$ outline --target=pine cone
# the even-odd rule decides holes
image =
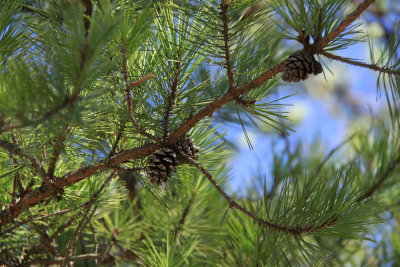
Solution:
[[[288,82],[297,82],[301,80],[304,80],[308,78],[308,74],[314,74],[316,75],[322,72],[322,65],[317,61],[315,59],[313,55],[305,51],[298,51],[291,54],[287,60],[286,58],[286,63],[284,67],[282,79]]]
[[[313,74],[316,75],[317,75],[323,72],[323,68],[320,62],[319,62],[315,60],[314,61],[314,65],[313,63],[314,69]]]
[[[167,182],[170,177],[171,177],[173,172],[176,172],[176,167],[178,163],[177,157],[175,151],[167,147],[158,150],[153,153],[148,161],[147,166],[147,171],[148,177],[152,183],[160,185],[164,182]]]
[[[200,149],[199,147],[195,145],[194,140],[188,135],[186,135],[186,136],[178,140],[175,146],[177,150],[177,159],[178,157],[179,164],[185,164],[189,162],[186,159],[182,154],[182,152],[184,153],[191,158],[195,160],[197,160],[199,155],[198,153]]]

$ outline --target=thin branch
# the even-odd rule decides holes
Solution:
[[[231,54],[229,42],[229,30],[227,13],[228,7],[228,2],[224,3],[224,1],[222,0],[220,5],[221,11],[221,19],[223,23],[222,28],[222,30],[224,45],[223,49],[225,54],[225,67],[227,71],[229,86],[228,90],[231,90],[235,88],[234,75],[232,67],[231,58]]]
[[[1,232],[1,235],[11,232],[15,229],[30,222],[47,219],[53,216],[61,215],[75,210],[78,208],[70,208],[72,209],[67,209],[55,212],[51,214],[40,216],[21,221],[16,221],[13,225],[13,226]],[[83,204],[84,205],[87,203]]]
[[[26,253],[22,261],[21,266],[30,266],[27,262],[30,256],[36,252],[38,250],[44,245],[46,241],[44,240],[41,241],[41,242],[33,247],[28,251]],[[53,240],[54,239],[63,231],[72,224],[72,223],[75,219],[75,216],[72,216],[68,221],[57,229],[49,238],[49,240]]]
[[[339,217],[338,216],[334,217],[328,219],[320,225],[314,225],[312,224],[307,226],[301,227],[299,226],[291,228],[283,225],[273,223],[262,219],[258,217],[254,214],[234,201],[217,183],[209,172],[207,172],[204,168],[191,158],[181,151],[182,154],[190,164],[194,166],[202,172],[213,185],[217,190],[222,197],[228,202],[231,207],[236,209],[260,224],[265,226],[267,228],[294,235],[299,235],[305,233],[311,233],[317,231],[326,227],[334,225],[337,221]]]
[[[380,67],[374,64],[370,64],[364,63],[354,60],[335,55],[325,51],[322,51],[318,53],[321,54],[329,58],[346,63],[356,66],[358,66],[366,68],[383,73],[393,74],[396,75],[400,75],[400,70],[393,70],[385,68]]]
[[[153,78],[155,78],[155,76],[151,73],[144,76],[144,77],[135,82],[131,82],[127,83],[127,88],[130,90],[141,85],[147,81]]]
[[[357,202],[360,202],[367,198],[372,196],[388,178],[393,171],[400,165],[400,156],[398,156],[398,157],[390,162],[384,172],[380,174],[378,180],[362,195],[357,199]]]
[[[7,124],[1,127],[0,128],[0,133],[10,131],[14,129],[22,128],[31,125],[35,125],[40,123],[48,119],[52,116],[55,115],[61,110],[67,107],[67,106],[71,106],[72,107],[77,100],[80,92],[80,90],[75,90],[75,91],[70,97],[66,96],[62,102],[57,106],[44,114],[39,118],[29,120],[26,118],[22,118],[20,122],[16,123]]]
[[[181,61],[179,50],[178,51],[177,55],[178,57],[176,63],[175,61],[174,77],[170,87],[170,91],[168,95],[163,117],[163,140],[166,141],[169,131],[168,132],[169,126],[169,120],[173,106],[175,102],[176,97],[179,86],[179,80]]]
[[[119,130],[118,131],[117,136],[114,142],[113,143],[112,147],[109,153],[109,154],[108,158],[109,157],[113,156],[115,153],[115,151],[120,140],[125,129],[126,123],[125,121],[124,121],[121,126]]]
[[[85,16],[83,16],[85,32],[85,37],[87,38],[89,33],[90,23],[90,19],[92,15],[93,5],[91,0],[81,0],[83,3],[85,7]]]
[[[45,246],[47,247],[47,251],[48,251],[53,255],[51,256],[55,256],[57,253],[52,243],[53,240],[51,240],[46,232],[46,231],[45,227],[34,222],[30,222],[30,223],[36,231],[41,237],[43,241]]]
[[[190,209],[194,201],[193,197],[191,198],[190,198],[186,205],[185,209],[184,209],[180,219],[177,226],[174,231],[175,237],[180,229],[181,231],[184,224],[186,219],[189,214]]]
[[[93,209],[94,210],[90,211],[91,206],[88,207],[85,211],[83,215],[83,217],[76,228],[65,250],[66,250],[66,254],[63,264],[62,262],[62,266],[67,266],[67,263],[71,256],[72,256],[74,248],[75,248],[75,242],[79,236],[81,236],[83,230],[87,223],[90,221],[94,214],[97,208],[97,204]]]
[[[88,222],[90,222],[97,208],[97,203],[91,211],[90,210],[92,206],[88,205],[83,215],[83,217],[76,228],[72,236],[67,245],[66,249],[66,256],[62,265],[65,266],[69,259],[72,255],[74,247],[75,242],[80,235],[81,235],[84,228]],[[100,194],[109,183],[114,176],[115,176],[116,172],[115,171],[111,173],[111,174],[104,182],[100,188],[96,191],[88,202],[91,203],[95,203],[95,202],[98,198]]]
[[[43,167],[38,160],[34,157],[32,157],[24,153],[24,151],[16,145],[0,139],[0,147],[2,147],[12,154],[23,158],[29,160],[29,161],[31,165],[42,178],[46,181],[48,177]]]
[[[253,89],[258,87],[265,82],[271,79],[276,75],[283,70],[285,64],[285,60],[259,76],[253,80],[239,87],[237,87],[227,92],[205,106],[179,126],[171,136],[169,140],[171,143],[175,142],[184,135],[202,119],[207,116],[212,116],[213,113],[220,108],[225,104],[236,99],[243,94],[247,93]]]
[[[344,31],[345,31],[348,26],[358,18],[361,14],[363,12],[375,1],[373,0],[365,0],[359,4],[356,9],[345,18],[335,29],[324,38],[319,41],[311,46],[310,49],[311,52],[317,52],[321,51],[325,47],[340,34]]]
[[[90,208],[92,204],[93,204],[100,194],[105,187],[107,185],[108,185],[111,180],[115,175],[116,172],[113,172],[104,182],[100,188],[94,193],[90,200],[85,203],[80,207],[83,207]],[[71,216],[70,220],[65,224],[58,229],[51,237],[46,240],[47,243],[49,241],[47,240],[52,240],[58,236],[62,231],[72,224],[72,223],[75,219],[76,215],[72,216]],[[26,254],[24,261],[26,260],[42,246],[44,245],[45,240],[42,241],[42,242],[38,244],[34,247],[29,250]],[[78,226],[77,231],[81,228]],[[79,225],[82,223],[83,219],[82,219]],[[94,215],[93,214],[92,212],[90,216]]]
[[[13,193],[13,200],[11,201],[14,201],[15,192],[16,186],[18,186],[18,190],[20,195],[22,195],[25,191],[21,174],[19,171],[15,171],[17,172],[14,174]],[[15,134],[13,133],[11,136],[13,143],[16,146],[18,146],[18,141]],[[17,169],[19,164],[18,163],[17,159],[15,157],[11,157],[13,162],[14,168],[15,169]]]
[[[53,177],[54,175],[55,167],[57,162],[66,137],[66,134],[70,131],[71,127],[69,126],[67,126],[63,133],[59,136],[57,140],[55,145],[54,145],[52,157],[51,157],[47,173],[49,177]]]
[[[97,238],[96,233],[94,227],[91,220],[90,222],[89,220],[89,226],[92,232],[92,235],[91,236],[93,237],[94,247],[94,251],[97,255],[98,253],[98,247],[99,247]],[[96,263],[97,265],[97,261],[96,259]]]
[[[148,133],[143,129],[140,127],[135,117],[133,112],[132,101],[131,93],[130,91],[132,87],[132,83],[128,83],[128,70],[126,52],[126,48],[124,45],[121,49],[122,57],[122,71],[123,77],[125,84],[125,93],[128,109],[128,113],[130,120],[135,128],[138,132],[140,134],[150,139],[155,140],[159,140],[154,136]],[[146,81],[151,78],[150,74],[148,74],[140,80],[137,82],[139,85],[139,81],[144,80],[143,82]],[[146,80],[145,78],[147,76]]]

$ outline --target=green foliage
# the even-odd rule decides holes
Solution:
[[[288,33],[286,33],[287,38],[296,39],[300,36],[304,37],[311,35],[314,42],[318,41],[329,35],[332,31],[336,29],[346,16],[349,13],[347,12],[349,1],[345,0],[322,0],[298,0],[294,1],[284,0],[279,0],[275,1],[271,1],[275,11],[283,18],[286,24],[290,27],[292,31],[288,31],[286,27],[281,28]],[[344,31],[338,35],[335,39],[331,41],[328,47],[324,48],[325,51],[343,49],[360,41],[363,39],[358,35],[362,32],[356,28],[361,24],[355,24],[350,26]]]
[[[398,199],[399,191],[400,149],[397,103],[399,94],[398,61],[398,29],[383,47],[374,67],[380,72],[378,87],[385,90],[393,123],[388,126],[385,116],[369,129],[358,128],[343,152],[333,155],[317,140],[308,148],[301,142],[280,148],[274,143],[266,153],[272,162],[260,161],[259,165],[270,164],[270,172],[255,175],[250,186],[243,185],[240,193],[230,190],[231,174],[227,163],[235,147],[225,139],[230,125],[240,123],[250,145],[247,128],[271,126],[275,136],[287,134],[285,100],[294,94],[277,97],[283,60],[292,52],[292,42],[298,41],[308,47],[331,35],[352,10],[347,0],[203,1],[137,1],[115,0],[83,1],[0,1],[0,263],[8,266],[66,264],[74,261],[76,265],[185,266],[329,266],[366,263],[368,252],[380,226],[392,222],[387,238],[377,241],[376,258],[387,264],[386,252],[392,249],[393,265],[399,262],[400,248]],[[196,164],[180,164],[164,186],[151,184],[145,171],[152,152],[165,146],[175,148],[175,139],[187,133],[202,150]],[[343,49],[364,40],[358,23],[354,21],[316,54]],[[364,255],[354,255],[356,250]]]

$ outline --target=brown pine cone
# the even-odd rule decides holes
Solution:
[[[150,157],[147,164],[147,171],[148,177],[152,183],[160,185],[164,182],[166,183],[171,176],[173,172],[176,172],[176,167],[179,163],[177,159],[176,152],[170,148],[166,147],[158,150],[153,153]]]
[[[196,146],[193,139],[188,135],[186,135],[186,136],[178,140],[175,146],[177,150],[177,156],[179,163],[180,164],[184,164],[188,163],[186,159],[181,153],[185,154],[194,160],[197,160],[199,155],[199,147]]]
[[[305,80],[308,78],[308,74],[314,74],[316,75],[322,72],[322,65],[317,61],[315,59],[313,55],[305,51],[298,51],[291,54],[288,59],[285,59],[286,63],[284,67],[282,78],[284,81],[291,82],[297,82],[301,80]]]

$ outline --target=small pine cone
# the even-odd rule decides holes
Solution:
[[[185,157],[181,154],[182,152],[194,160],[198,160],[199,153],[198,153],[200,149],[199,147],[195,145],[194,140],[188,135],[186,135],[186,136],[178,140],[175,146],[176,146],[176,151],[177,149],[178,153],[177,159],[178,157],[179,164],[184,164],[188,163],[188,162]]]
[[[314,59],[313,65],[314,69],[313,74],[316,75],[317,75],[323,72],[323,68],[320,62],[319,62]]]
[[[305,51],[298,51],[291,54],[287,60],[286,58],[286,63],[284,67],[282,79],[288,82],[297,82],[301,80],[305,80],[308,78],[308,74],[314,73],[316,75],[322,72],[322,66],[319,62],[315,60],[314,56],[309,53]]]
[[[176,167],[178,164],[176,153],[171,148],[165,147],[154,152],[151,156],[147,163],[147,171],[148,177],[152,183],[160,185],[164,182],[167,182],[170,177],[171,177],[173,172],[176,172]]]

